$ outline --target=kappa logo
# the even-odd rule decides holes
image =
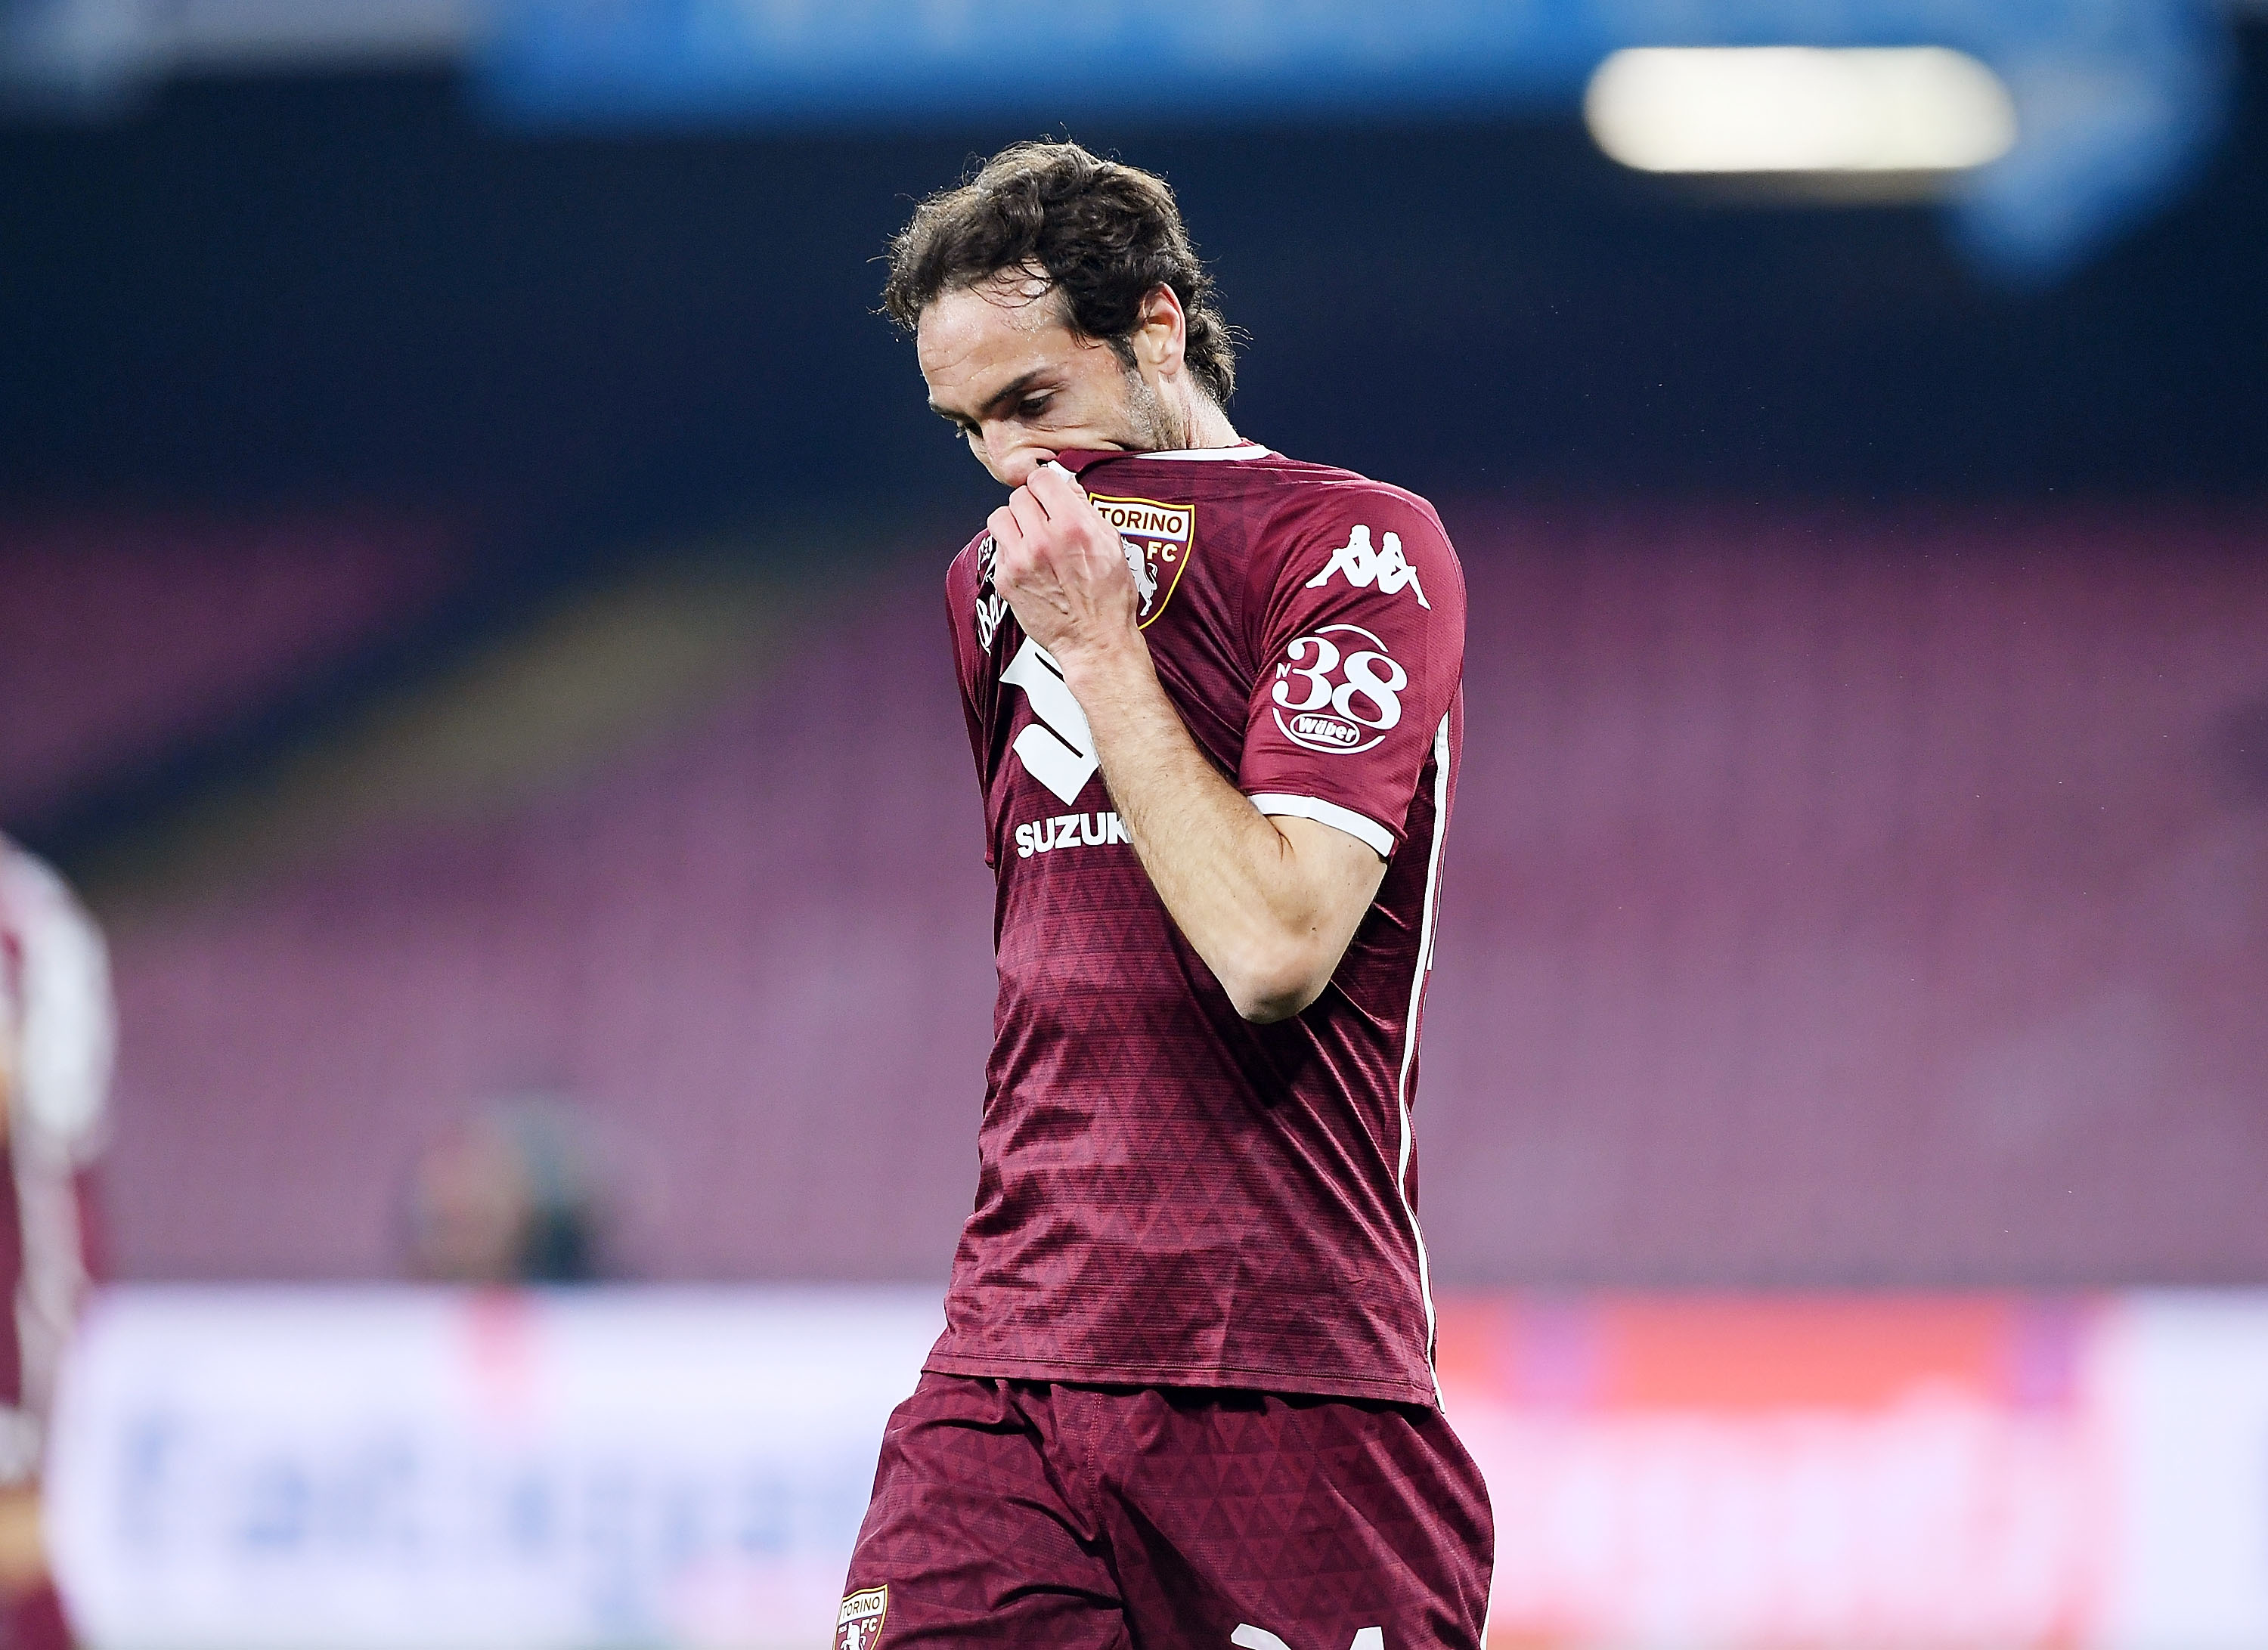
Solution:
[[[1382,594],[1395,594],[1405,588],[1414,591],[1419,606],[1431,611],[1416,569],[1407,561],[1398,534],[1389,530],[1383,534],[1383,549],[1373,549],[1370,528],[1359,525],[1352,527],[1347,543],[1333,550],[1326,566],[1306,584],[1306,588],[1321,588],[1336,574],[1343,574],[1351,586],[1359,589],[1377,588]]]
[[[1073,803],[1100,767],[1090,725],[1052,657],[1027,637],[1009,666],[1001,674],[1000,681],[1023,689],[1036,719],[1018,734],[1012,749],[1028,772],[1066,804]]]
[[[1163,611],[1194,551],[1195,506],[1139,498],[1091,496],[1091,502],[1100,514],[1119,532],[1139,598],[1138,626],[1146,629]]]
[[[873,1650],[881,1633],[887,1607],[887,1586],[850,1594],[841,1602],[832,1650]]]

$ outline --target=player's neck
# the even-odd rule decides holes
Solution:
[[[1171,431],[1168,437],[1174,450],[1192,450],[1224,447],[1238,445],[1241,439],[1222,409],[1207,396],[1191,391],[1182,401],[1178,429]]]

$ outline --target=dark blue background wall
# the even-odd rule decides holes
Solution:
[[[988,487],[922,409],[910,349],[872,313],[881,243],[916,195],[1019,131],[975,129],[916,137],[533,139],[489,129],[446,79],[188,84],[120,127],[0,129],[0,490],[18,497],[361,495],[495,504],[542,534],[624,528],[689,512],[896,489],[947,506],[981,502]],[[1495,488],[1764,494],[2250,490],[2268,469],[2268,125],[2260,115],[2268,50],[2254,33],[2237,129],[2198,190],[2063,286],[2031,295],[1992,289],[1955,259],[1926,208],[1836,210],[1734,203],[1617,169],[1567,123],[1231,131],[1119,123],[1075,134],[1171,176],[1251,343],[1238,420],[1270,444],[1441,491]]]

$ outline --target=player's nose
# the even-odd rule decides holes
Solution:
[[[1013,439],[998,426],[987,425],[981,429],[982,458],[986,467],[995,478],[1012,486],[1018,483],[1018,479],[1008,474],[1016,456]]]
[[[1053,450],[1027,443],[1011,433],[985,431],[986,466],[995,478],[1012,488],[1024,484],[1041,465],[1055,458]]]

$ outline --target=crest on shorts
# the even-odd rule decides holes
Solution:
[[[834,1650],[873,1650],[882,1632],[887,1603],[887,1587],[884,1586],[853,1593],[844,1597],[839,1609],[837,1624],[832,1643]]]
[[[1119,533],[1140,599],[1138,624],[1146,629],[1163,611],[1194,551],[1195,506],[1140,498],[1090,496],[1094,507]]]

